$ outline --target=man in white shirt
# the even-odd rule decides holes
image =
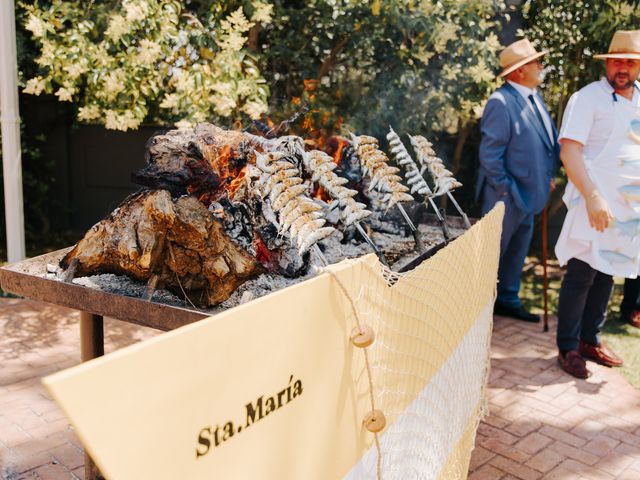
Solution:
[[[606,77],[586,86],[572,96],[565,111],[560,135],[561,156],[569,181],[564,197],[568,210],[556,248],[556,254],[561,265],[567,264],[567,270],[562,282],[559,301],[557,341],[560,367],[575,377],[586,378],[590,375],[584,359],[589,359],[607,366],[620,366],[624,361],[600,342],[600,331],[605,321],[607,308],[613,284],[612,275],[635,278],[640,264],[640,196],[636,196],[636,189],[640,190],[640,97],[637,80],[640,70],[640,31],[618,31],[613,37],[608,53],[593,57],[605,59]]]
[[[533,233],[534,216],[544,208],[557,169],[559,149],[555,127],[541,97],[537,93],[536,88],[543,80],[543,68],[539,58],[547,52],[537,52],[527,39],[522,39],[508,46],[500,53],[500,63],[503,69],[499,76],[508,80],[489,99],[484,109],[481,123],[480,166],[476,197],[482,196],[482,214],[487,213],[499,200],[505,203],[505,212],[501,241],[497,294],[493,313],[531,322],[539,322],[539,316],[526,311],[519,298],[520,278]]]

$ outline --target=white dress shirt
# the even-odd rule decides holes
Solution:
[[[508,80],[506,81],[515,88],[518,93],[522,96],[536,118],[537,116],[529,99],[529,95],[532,95],[542,118],[547,133],[552,145],[554,140],[551,120],[544,107],[539,100],[535,89],[531,89],[515,82]]]
[[[571,96],[564,113],[559,139],[571,139],[584,145],[583,153],[587,160],[595,159],[604,147],[612,133],[614,122],[614,111],[613,88],[604,76],[600,81],[592,82]],[[634,88],[633,97],[631,101],[620,95],[616,95],[617,102],[630,102],[637,107],[640,107],[640,96],[638,92],[638,88]]]

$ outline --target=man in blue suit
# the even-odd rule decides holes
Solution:
[[[482,196],[482,214],[488,213],[498,201],[504,202],[505,207],[498,276],[498,293],[493,313],[535,323],[541,319],[524,309],[518,295],[520,287],[520,277],[533,232],[534,215],[541,212],[546,204],[559,162],[559,149],[556,129],[543,101],[535,89],[543,80],[543,68],[539,58],[547,52],[537,52],[528,40],[522,39],[508,46],[500,53],[500,64],[503,69],[499,76],[506,77],[506,82],[491,95],[485,107],[481,121],[480,170],[476,193],[477,198]]]

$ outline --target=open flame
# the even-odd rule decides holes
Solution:
[[[334,158],[334,164],[340,165],[342,161],[344,149],[349,143],[345,138],[338,136],[333,136],[328,139],[325,151]]]
[[[232,179],[227,188],[229,199],[233,199],[238,189],[244,182],[247,171],[247,166],[245,165],[240,171],[236,177]]]

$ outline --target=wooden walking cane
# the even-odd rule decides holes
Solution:
[[[542,215],[542,251],[543,273],[543,288],[544,310],[544,321],[543,332],[549,332],[548,319],[548,287],[547,264],[547,207],[545,206]]]

